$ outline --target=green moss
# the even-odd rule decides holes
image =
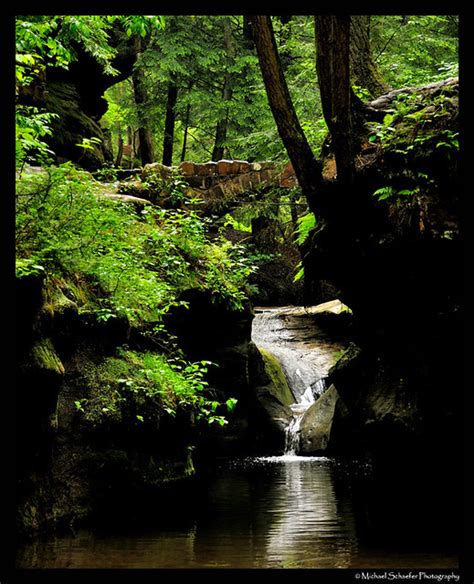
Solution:
[[[275,397],[283,404],[287,406],[295,402],[294,397],[288,384],[287,380],[279,362],[271,353],[261,348],[259,349],[264,361],[265,370],[272,382],[269,388],[270,393]]]
[[[43,310],[52,316],[59,315],[69,312],[79,313],[79,308],[89,303],[93,303],[94,297],[87,285],[81,281],[74,282],[63,275],[46,278],[43,290]]]
[[[60,359],[57,355],[53,346],[52,341],[48,338],[42,338],[33,346],[31,356],[33,365],[39,368],[57,373],[62,375],[66,372]]]

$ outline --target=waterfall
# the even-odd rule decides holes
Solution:
[[[306,390],[301,397],[299,401],[294,403],[290,407],[293,413],[293,416],[286,430],[284,455],[288,456],[297,455],[300,449],[300,430],[301,422],[306,411],[326,389],[325,379],[321,378],[314,383],[314,386],[308,386]]]
[[[302,418],[308,409],[326,390],[325,378],[335,361],[334,355],[343,347],[327,337],[314,322],[313,315],[318,312],[319,307],[291,307],[257,308],[252,328],[252,339],[256,346],[270,352],[279,362],[287,380],[294,399],[290,406],[292,415],[286,430],[284,455],[296,455],[300,450],[300,435]],[[319,305],[323,308],[327,309],[327,305]]]

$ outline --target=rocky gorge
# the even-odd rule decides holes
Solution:
[[[89,567],[91,548],[94,567],[127,566],[142,567],[210,567],[336,567],[385,566],[384,552],[404,569],[423,561],[438,568],[456,566],[461,518],[464,307],[464,214],[459,151],[459,81],[454,77],[358,100],[354,112],[352,175],[345,180],[336,129],[328,127],[310,188],[303,182],[299,158],[289,149],[292,162],[233,158],[228,150],[206,162],[185,160],[185,146],[179,163],[143,163],[131,157],[127,168],[114,168],[111,143],[100,121],[107,108],[104,91],[134,74],[142,64],[137,38],[123,33],[116,24],[109,26],[116,73],[113,77],[79,45],[71,67],[47,67],[34,83],[17,94],[24,107],[41,107],[56,115],[42,145],[54,151],[55,162],[25,158],[17,169],[18,259],[14,291],[16,339],[16,530],[23,552],[20,567]],[[190,100],[179,112],[183,121],[195,104]],[[123,560],[117,552],[123,546],[129,556]]]

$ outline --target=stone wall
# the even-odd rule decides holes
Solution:
[[[270,161],[256,162],[250,162],[238,160],[222,160],[215,162],[197,163],[185,161],[178,166],[169,167],[158,163],[147,164],[142,171],[142,181],[154,175],[164,179],[169,178],[173,172],[178,171],[188,183],[190,187],[203,191],[211,198],[227,198],[234,195],[258,189],[260,185],[290,188],[298,185],[291,163],[286,164],[283,168],[278,164]]]

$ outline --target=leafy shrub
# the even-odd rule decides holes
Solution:
[[[239,246],[233,246],[221,236],[211,240],[207,234],[207,222],[193,210],[150,207],[138,213],[133,206],[113,199],[103,194],[104,187],[85,172],[68,163],[39,172],[20,174],[17,185],[17,275],[21,276],[32,270],[44,269],[47,274],[80,275],[89,281],[96,292],[95,301],[82,306],[81,310],[94,312],[102,319],[125,314],[133,323],[158,321],[170,307],[177,304],[180,293],[189,288],[209,289],[216,298],[224,299],[235,309],[242,309],[247,277],[255,269]]]
[[[212,424],[226,425],[227,421],[222,413],[234,411],[237,403],[236,398],[229,398],[224,405],[215,400],[204,378],[211,363],[207,361],[189,362],[177,356],[172,358],[153,352],[138,352],[124,347],[118,349],[116,356],[107,358],[101,365],[85,370],[85,374],[90,391],[88,396],[75,401],[75,407],[84,414],[86,421],[95,425],[105,419],[119,421],[132,418],[136,424],[153,423],[162,415],[176,416],[179,411],[187,411],[194,414],[197,420]]]

